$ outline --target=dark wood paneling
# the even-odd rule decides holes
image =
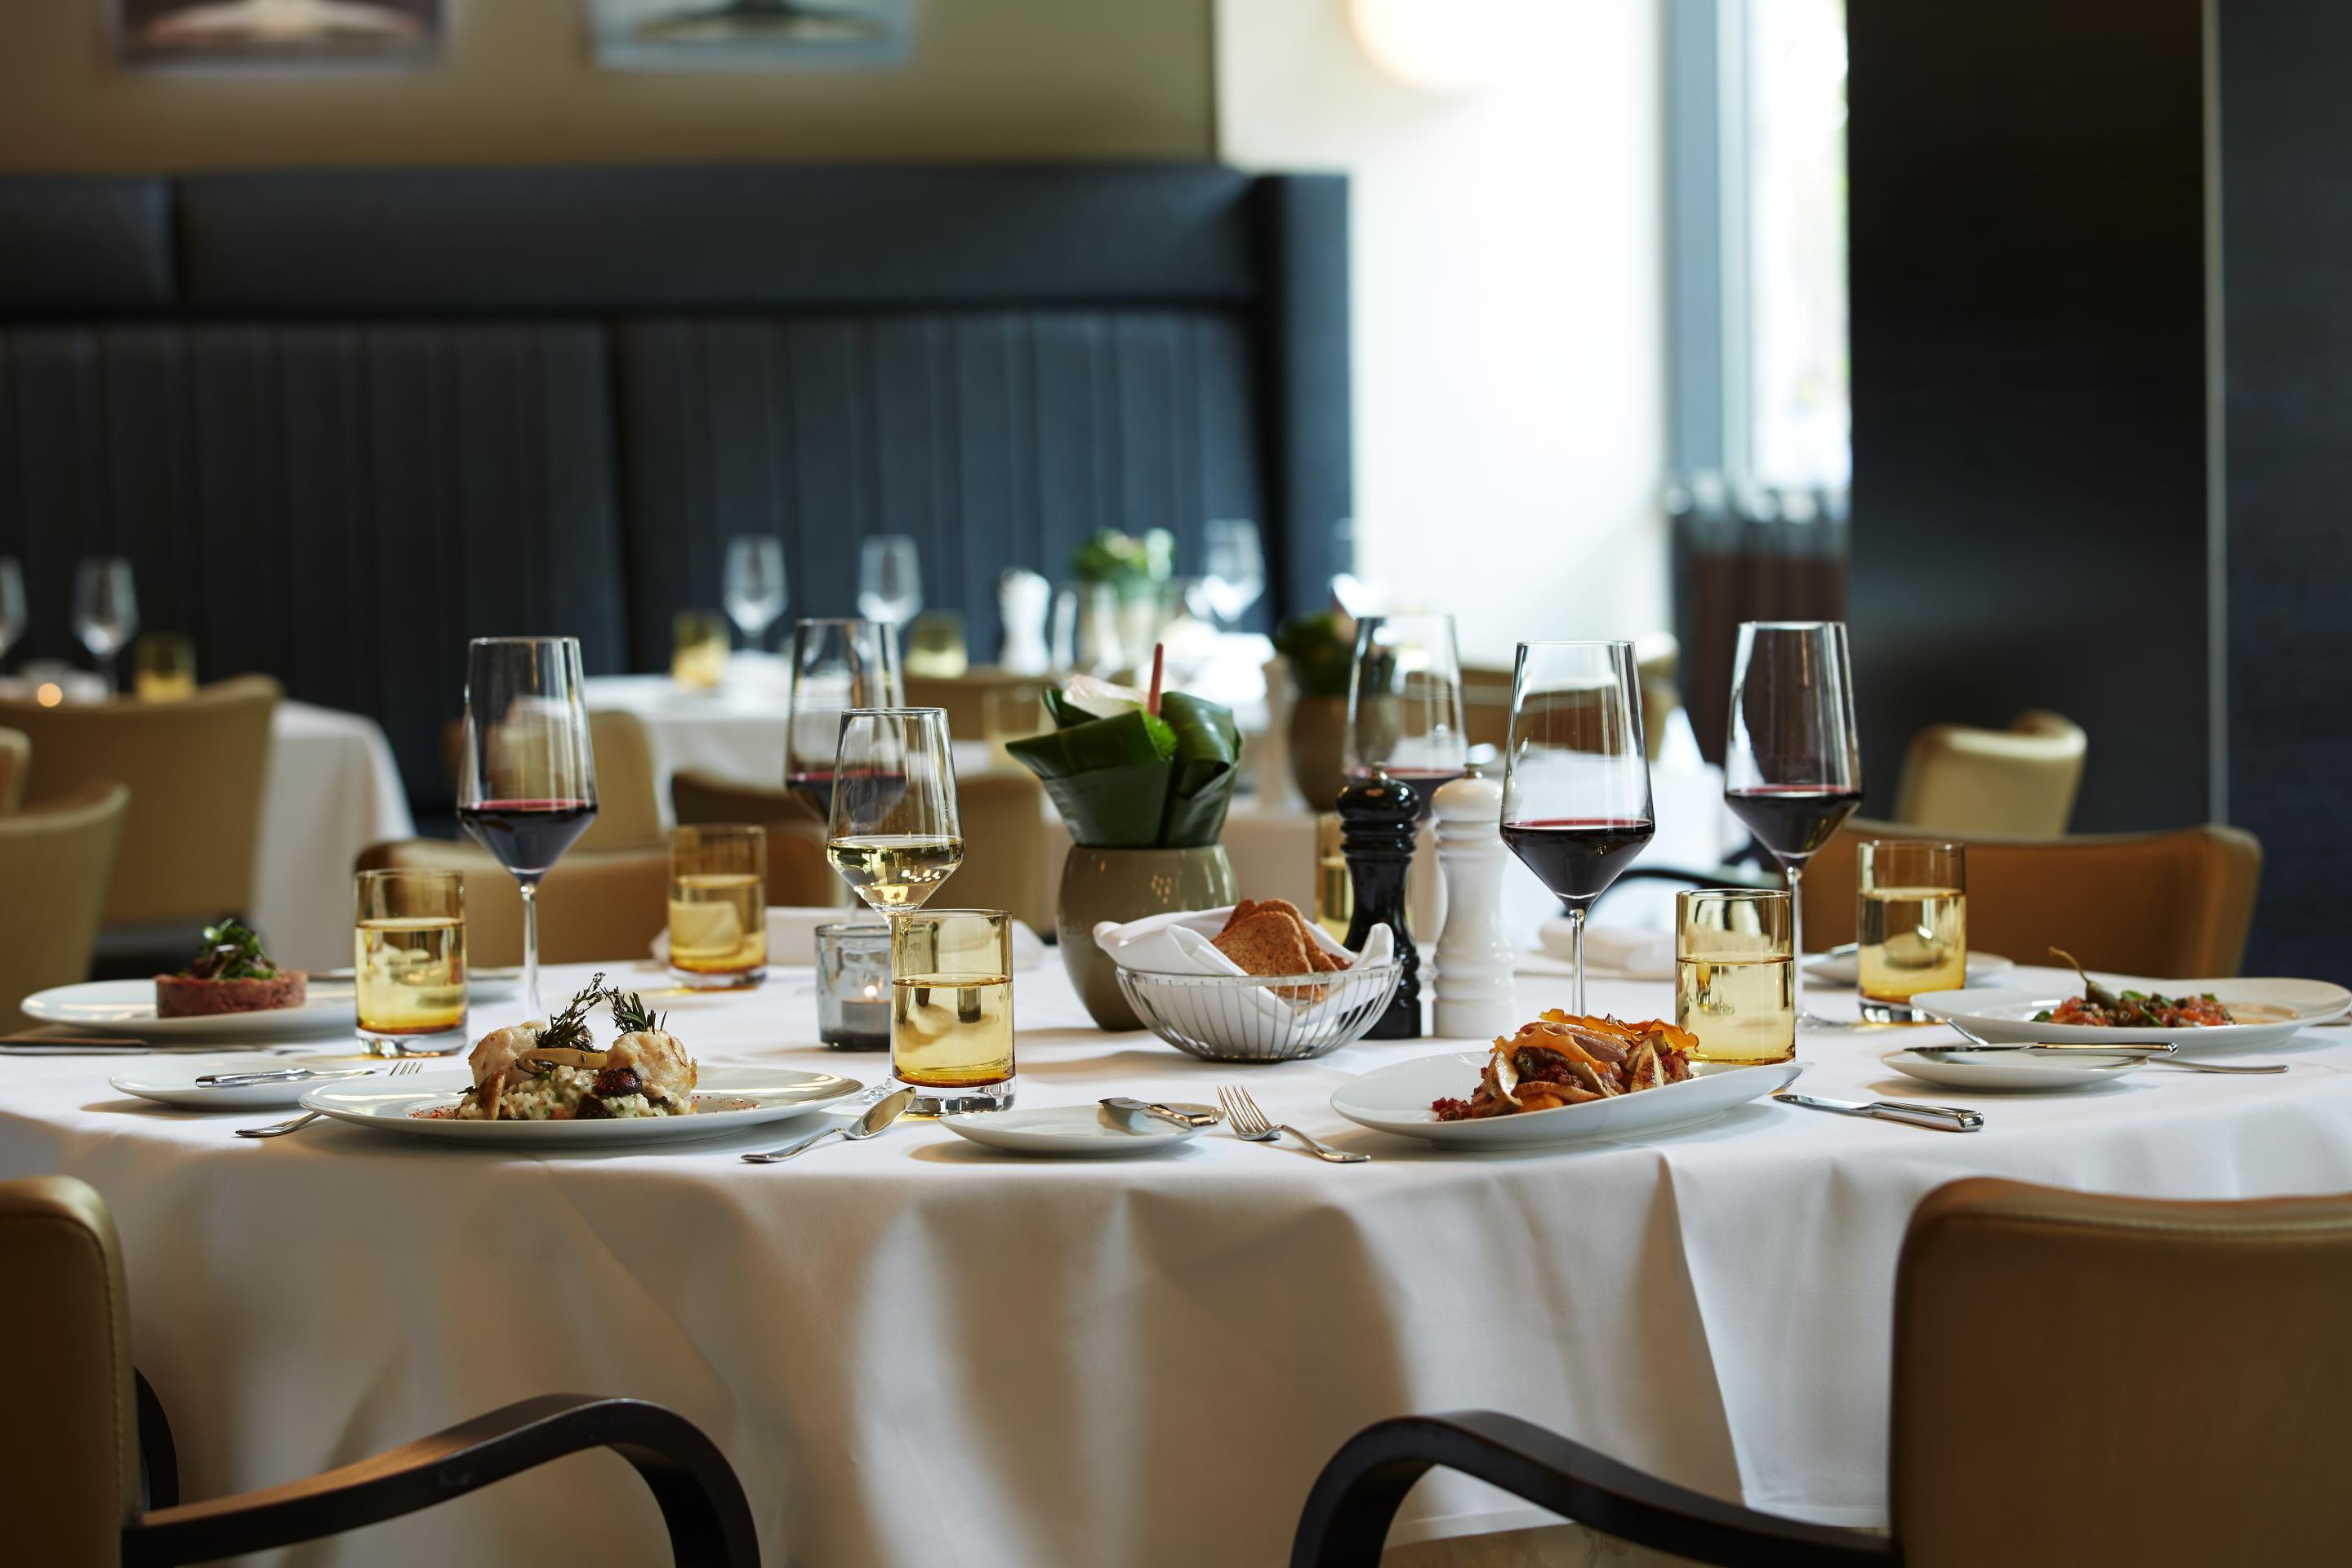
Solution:
[[[1918,727],[1944,720],[2000,726],[2022,708],[2054,708],[2085,725],[2092,749],[2075,825],[2084,829],[2164,826],[2207,817],[2206,420],[2200,5],[2188,0],[1855,0],[1851,6],[1850,132],[1854,490],[1852,621],[1871,810],[1888,810],[1903,749]]]

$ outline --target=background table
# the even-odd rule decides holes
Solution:
[[[2218,1197],[2352,1188],[2352,1030],[2312,1030],[2279,1051],[2290,1073],[2244,1079],[2159,1071],[2084,1095],[1979,1099],[1989,1128],[1968,1137],[1759,1104],[1684,1131],[1557,1152],[1442,1153],[1346,1124],[1325,1103],[1343,1078],[1442,1043],[1358,1044],[1320,1061],[1248,1070],[1195,1062],[1147,1037],[1092,1031],[1052,964],[1017,980],[1022,1105],[1084,1103],[1114,1090],[1201,1101],[1238,1078],[1274,1112],[1376,1160],[1349,1168],[1212,1133],[1173,1155],[1105,1163],[1036,1162],[988,1152],[922,1123],[763,1169],[739,1163],[757,1134],[664,1153],[544,1159],[397,1140],[329,1122],[268,1143],[228,1136],[254,1116],[191,1117],[115,1096],[107,1058],[0,1058],[0,1175],[61,1170],[93,1182],[113,1205],[128,1248],[135,1355],[173,1415],[190,1497],[280,1480],[356,1458],[515,1398],[556,1390],[644,1395],[699,1422],[743,1473],[769,1553],[802,1563],[1278,1563],[1307,1486],[1326,1456],[1360,1426],[1393,1413],[1488,1405],[1537,1420],[1694,1487],[1819,1519],[1867,1524],[1882,1518],[1891,1289],[1897,1247],[1912,1206],[1942,1181],[1979,1173],[2151,1195]],[[529,1561],[554,1547],[577,1565],[653,1562],[652,1512],[616,1460],[572,1461],[464,1504],[297,1555],[301,1563]],[[883,1058],[817,1051],[805,973],[786,970],[752,996],[661,999],[703,1060],[767,1059],[878,1076]],[[1952,1097],[1894,1077],[1875,1058],[1911,1035],[1877,1032],[1806,1039],[1804,1088],[1829,1095]],[[1538,1518],[1455,1479],[1425,1483],[1405,1504],[1398,1540],[1515,1527]],[[1599,983],[1595,1005],[1643,1017],[1671,1005],[1665,984]],[[1523,1010],[1562,1001],[1565,981],[1521,978]],[[551,972],[551,993],[585,979],[578,968]]]
[[[280,963],[313,971],[348,967],[352,963],[353,864],[360,851],[374,842],[411,837],[415,831],[398,769],[382,728],[371,718],[283,700],[275,711],[248,918]]]

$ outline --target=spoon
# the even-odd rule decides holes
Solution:
[[[743,1154],[743,1162],[762,1164],[786,1161],[829,1137],[840,1136],[848,1141],[863,1141],[877,1135],[898,1120],[916,1096],[916,1089],[908,1086],[887,1095],[854,1121],[842,1122],[801,1142],[772,1151]]]
[[[2168,1057],[2149,1056],[2143,1058],[2143,1065],[2196,1072],[2232,1075],[2253,1075],[2283,1073],[2287,1070],[2286,1064],[2248,1064],[2226,1065],[2190,1060],[2172,1059]],[[1957,1033],[1981,1047],[1996,1049],[2008,1048],[1984,1039],[1953,1019],[1946,1018],[1945,1022]],[[2119,1046],[2112,1047],[2096,1047],[2113,1052],[2129,1051],[2130,1047]],[[2058,1048],[2074,1049],[2082,1047],[2069,1046]]]

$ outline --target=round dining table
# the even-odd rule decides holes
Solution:
[[[0,1177],[60,1171],[92,1183],[113,1208],[127,1254],[134,1358],[172,1415],[188,1499],[284,1481],[359,1458],[517,1399],[556,1391],[643,1397],[683,1412],[723,1448],[746,1486],[769,1562],[905,1565],[1278,1564],[1318,1468],[1356,1429],[1395,1414],[1486,1407],[1518,1415],[1700,1490],[1825,1522],[1884,1524],[1893,1279],[1909,1213],[1938,1184],[1976,1173],[2164,1197],[2221,1198],[2352,1189],[2352,1030],[2317,1027],[2259,1054],[2289,1070],[2243,1078],[2153,1068],[2083,1092],[1969,1097],[1984,1128],[1960,1134],[1758,1101],[1696,1127],[1549,1150],[1451,1151],[1355,1126],[1330,1108],[1332,1090],[1366,1069],[1477,1042],[1360,1042],[1313,1061],[1253,1067],[1197,1061],[1148,1036],[1095,1030],[1053,958],[1015,974],[1019,1106],[1088,1105],[1105,1095],[1205,1102],[1239,1082],[1272,1114],[1370,1161],[1341,1165],[1214,1129],[1169,1152],[1110,1161],[1022,1158],[917,1121],[764,1167],[741,1161],[803,1123],[650,1149],[541,1153],[426,1142],[327,1121],[266,1142],[231,1133],[284,1113],[189,1113],[122,1096],[107,1080],[129,1057],[0,1058]],[[286,1553],[292,1564],[562,1561],[571,1568],[664,1562],[654,1509],[619,1459],[566,1459],[454,1505]],[[752,993],[677,994],[646,964],[613,964],[703,1062],[794,1065],[880,1082],[887,1058],[819,1047],[810,970],[781,967]],[[1963,1098],[1895,1075],[1879,1058],[1940,1029],[1808,1034],[1798,1089],[1845,1100]],[[1549,1518],[1459,1477],[1432,1476],[1405,1500],[1394,1542],[1527,1528]],[[1597,979],[1593,1010],[1672,1018],[1668,984]],[[1532,973],[1517,980],[1518,1014],[1567,1003],[1568,980]],[[476,1033],[520,1016],[510,1003],[476,1006]],[[547,973],[551,1001],[588,981],[575,965]]]

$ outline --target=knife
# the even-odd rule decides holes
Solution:
[[[369,1075],[374,1068],[323,1069],[299,1067],[276,1070],[201,1074],[193,1080],[195,1088],[224,1089],[314,1079],[335,1079]]]
[[[2156,1057],[2174,1054],[2177,1048],[2173,1043],[2136,1044],[2132,1043],[2114,1044],[2040,1042],[2032,1043],[1970,1043],[1956,1046],[1914,1047],[1916,1054],[1936,1058],[1954,1054],[1981,1054],[1994,1052],[2023,1052]]]
[[[1976,1131],[1984,1125],[1980,1113],[1962,1108],[1884,1100],[1870,1102],[1847,1101],[1784,1091],[1772,1095],[1774,1100],[1806,1108],[1898,1121],[1931,1129],[1956,1131]]]
[[[1147,1131],[1147,1120],[1155,1120],[1194,1130],[1214,1126],[1223,1120],[1221,1114],[1213,1111],[1194,1112],[1180,1110],[1162,1103],[1146,1103],[1129,1097],[1108,1097],[1098,1102],[1100,1118],[1107,1124],[1129,1131]]]

